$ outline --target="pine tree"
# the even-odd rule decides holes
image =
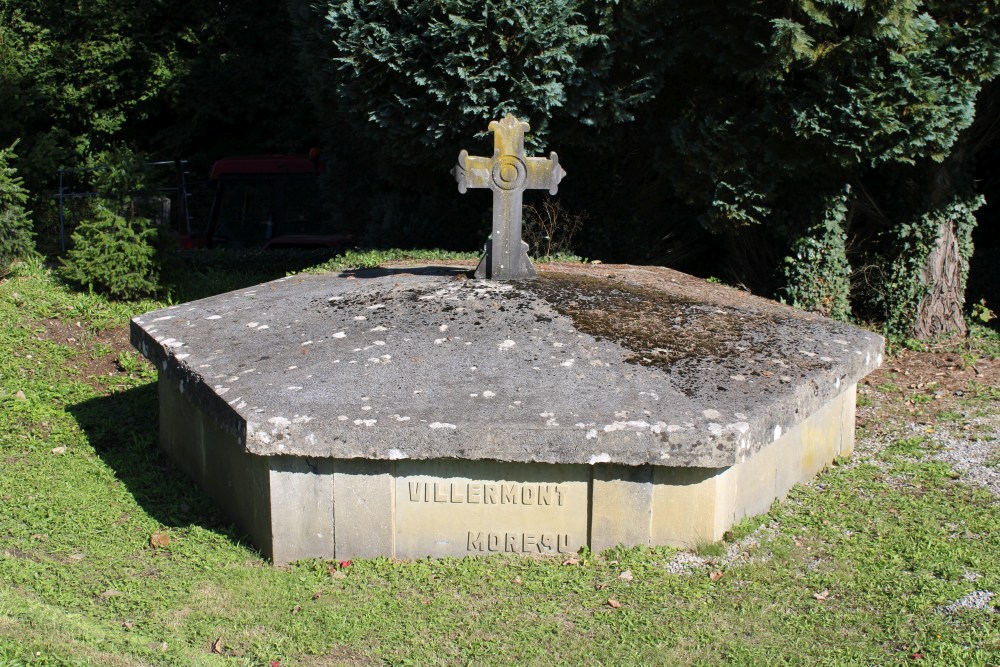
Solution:
[[[28,258],[35,253],[30,217],[26,209],[28,194],[21,179],[12,163],[17,157],[14,150],[18,142],[14,142],[9,148],[0,148],[0,278],[8,273],[11,265],[15,260]]]

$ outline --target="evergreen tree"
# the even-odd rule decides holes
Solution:
[[[975,3],[903,0],[789,0],[764,4],[722,0],[691,4],[668,0],[659,6],[668,23],[667,40],[674,46],[668,77],[674,84],[659,101],[655,115],[670,129],[663,135],[671,161],[685,167],[669,171],[679,192],[706,209],[706,221],[713,226],[759,225],[766,229],[773,248],[786,256],[775,286],[794,304],[842,316],[848,296],[847,261],[843,239],[850,231],[851,209],[839,195],[852,185],[857,193],[870,174],[889,165],[943,162],[953,153],[962,131],[973,122],[976,97],[984,83],[1000,73],[1000,33],[996,0]],[[963,259],[955,252],[962,244],[946,244],[951,250],[933,256],[940,266],[921,265],[925,286],[938,283]],[[947,238],[951,218],[931,212],[951,206],[955,197],[942,193],[923,219],[938,221],[931,238]],[[961,312],[962,290],[949,289],[950,310]],[[928,310],[916,308],[916,318],[904,327],[918,333],[931,330],[916,322]],[[893,304],[909,297],[899,294],[886,296]],[[889,221],[890,231],[910,219]],[[913,273],[902,281],[920,280]]]
[[[27,258],[34,254],[34,244],[29,215],[26,209],[28,194],[23,184],[23,179],[17,175],[17,169],[11,164],[17,156],[14,152],[17,142],[7,148],[0,148],[0,278],[8,273],[11,265],[15,260]]]

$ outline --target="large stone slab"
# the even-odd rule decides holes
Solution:
[[[688,544],[717,538],[741,516],[766,511],[773,500],[853,448],[854,384],[881,361],[883,340],[876,335],[662,268],[567,266],[544,268],[536,280],[499,283],[469,279],[466,267],[400,267],[338,275],[296,276],[143,315],[132,320],[132,341],[161,371],[161,441],[182,467],[203,484],[276,563],[309,557],[465,555],[501,552],[555,553],[620,544]]]

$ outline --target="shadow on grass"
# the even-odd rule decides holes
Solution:
[[[225,518],[213,501],[178,469],[158,447],[158,395],[156,382],[151,382],[135,388],[95,397],[66,407],[88,438],[96,453],[124,484],[128,491],[147,514],[164,527],[181,529],[199,526],[249,548],[254,549],[248,537]]]

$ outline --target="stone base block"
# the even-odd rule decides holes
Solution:
[[[721,539],[724,532],[743,517],[763,513],[797,483],[811,479],[835,458],[853,452],[855,393],[854,384],[741,464],[725,468],[518,463],[453,459],[388,461],[252,455],[187,400],[176,384],[160,377],[160,437],[162,447],[249,535],[257,547],[277,565],[307,558],[462,556],[509,552],[535,554],[574,552],[586,544],[595,551],[618,545],[692,545]]]

